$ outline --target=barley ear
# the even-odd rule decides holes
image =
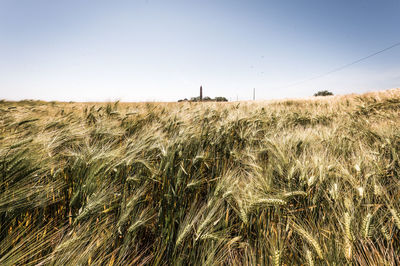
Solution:
[[[349,239],[347,240],[353,241],[353,234],[351,228],[351,217],[349,213],[347,212],[345,212],[344,217],[344,222],[346,237]]]
[[[311,234],[310,234],[305,230],[303,228],[296,224],[292,223],[292,226],[297,233],[307,240],[309,243],[314,249],[319,258],[321,259],[325,258],[323,256],[323,252],[321,247],[317,241],[317,240],[314,239]]]
[[[371,229],[370,231],[371,224],[372,214],[368,213],[366,217],[363,219],[362,232],[364,238],[368,238],[370,237]]]
[[[400,217],[397,211],[393,208],[391,208],[390,211],[393,217],[395,223],[398,229],[400,230]]]
[[[312,252],[308,249],[306,251],[306,256],[308,265],[310,266],[314,266],[314,260]]]
[[[281,253],[279,249],[278,249],[276,250],[275,251],[273,257],[273,261],[275,266],[280,266],[281,264]]]

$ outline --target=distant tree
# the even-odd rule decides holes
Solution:
[[[325,90],[321,91],[318,91],[318,92],[313,95],[315,96],[332,96],[333,94],[332,92]]]
[[[228,101],[227,98],[223,97],[216,97],[215,96],[214,101],[221,102],[227,102]]]
[[[202,100],[205,101],[212,101],[212,100],[209,96],[205,96],[205,98],[204,96]]]

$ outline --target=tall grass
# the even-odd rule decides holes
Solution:
[[[93,103],[0,102],[0,265],[209,265],[232,264],[257,265],[330,264],[399,264],[400,237],[400,158],[400,91],[392,91],[359,96],[334,97],[330,99],[295,100],[268,102],[155,104]]]

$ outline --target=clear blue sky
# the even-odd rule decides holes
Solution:
[[[252,98],[252,87],[256,88],[257,99],[306,97],[321,89],[331,90],[336,94],[354,93],[400,87],[400,46],[394,48],[343,70],[321,78],[293,86],[291,84],[314,77],[375,52],[400,41],[400,0],[286,0],[228,0],[156,0],[108,1],[4,0],[0,0],[0,99],[33,99],[77,101],[103,101],[112,100],[135,101],[152,100],[173,101],[186,97],[197,96],[199,87],[203,85],[205,95],[245,100]]]

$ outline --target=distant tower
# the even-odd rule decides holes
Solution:
[[[200,101],[202,101],[203,95],[202,86],[200,86]]]
[[[253,100],[255,100],[255,88],[253,88]]]

